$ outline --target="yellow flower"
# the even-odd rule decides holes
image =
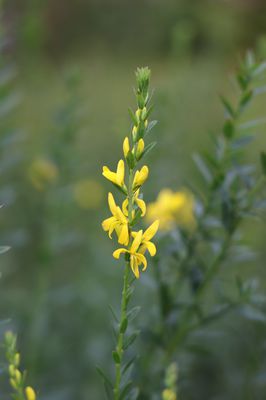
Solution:
[[[156,246],[150,240],[154,237],[158,230],[159,226],[159,220],[156,220],[143,234],[141,240],[139,251],[140,253],[145,254],[145,253],[147,249],[151,256],[154,256],[156,253]],[[135,238],[137,236],[137,232],[132,232],[132,236]]]
[[[123,145],[123,149],[124,157],[126,158],[130,150],[129,140],[127,136],[124,140]]]
[[[37,190],[41,191],[45,190],[48,185],[54,183],[56,180],[58,176],[58,171],[56,166],[51,161],[44,159],[36,159],[31,165],[29,169],[29,178],[32,184]]]
[[[144,255],[139,252],[138,251],[139,248],[141,243],[143,231],[141,229],[136,235],[131,245],[129,250],[124,248],[116,249],[113,253],[114,258],[119,259],[120,255],[123,253],[128,253],[130,256],[130,266],[136,278],[139,278],[140,274],[139,273],[139,267],[142,263],[143,265],[143,272],[147,267],[147,261]]]
[[[36,400],[36,396],[35,392],[33,388],[29,386],[28,385],[25,389],[25,393],[26,397],[27,400]]]
[[[173,229],[177,225],[179,225],[186,229],[190,230],[194,230],[196,226],[196,220],[194,212],[195,202],[194,198],[192,194],[186,190],[174,192],[169,189],[163,189],[159,194],[157,200],[147,206],[147,213],[146,218],[148,222],[154,221],[157,217],[160,221],[160,230],[169,230]]]
[[[141,211],[141,216],[144,216],[146,212],[146,205],[144,201],[138,197],[140,192],[138,189],[134,194],[133,198],[133,202],[138,206]],[[125,200],[124,201],[122,205],[122,208],[124,215],[128,216],[128,198]],[[134,219],[134,214],[133,217]]]
[[[138,170],[136,171],[133,182],[133,186],[134,190],[138,189],[146,180],[148,178],[149,170],[147,166],[143,166],[140,171]]]
[[[108,167],[104,166],[103,169],[102,175],[116,185],[123,187],[124,185],[125,167],[123,159],[122,161],[121,159],[118,163],[116,172],[112,172]]]
[[[102,224],[104,231],[108,231],[110,239],[112,234],[114,230],[115,230],[118,237],[118,241],[119,243],[124,245],[128,245],[129,241],[128,221],[126,217],[121,210],[116,204],[112,194],[110,192],[108,195],[108,201],[110,210],[113,216],[103,221]]]
[[[103,189],[101,185],[97,181],[90,179],[84,179],[79,181],[74,185],[73,190],[73,196],[78,206],[83,209],[95,209],[99,208],[103,198]]]
[[[175,394],[173,390],[169,389],[165,389],[162,394],[162,399],[165,400],[177,400],[176,394]]]

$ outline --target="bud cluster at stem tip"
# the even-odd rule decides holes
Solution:
[[[16,349],[16,344],[17,340],[15,335],[9,330],[5,335],[5,340],[6,356],[8,363],[8,369],[10,385],[14,391],[14,398],[20,400],[36,400],[36,394],[34,390],[31,386],[25,386],[25,372],[21,372],[20,367],[20,355]]]
[[[149,68],[138,68],[136,72],[137,87],[136,92],[137,108],[136,112],[130,111],[133,126],[130,135],[126,136],[123,142],[123,150],[124,160],[120,158],[115,172],[111,171],[107,166],[103,167],[103,176],[111,182],[125,197],[121,207],[116,203],[112,193],[108,193],[108,203],[112,215],[103,221],[102,225],[103,229],[109,233],[109,238],[115,232],[117,236],[119,244],[126,246],[126,248],[120,248],[113,252],[113,256],[118,259],[123,252],[127,261],[129,261],[131,268],[135,276],[139,279],[139,266],[143,264],[143,271],[147,266],[147,261],[145,255],[147,250],[153,257],[156,253],[156,246],[150,241],[158,230],[159,224],[158,220],[152,223],[150,227],[144,232],[141,230],[135,231],[134,227],[141,217],[145,216],[146,210],[146,205],[142,197],[141,190],[143,185],[147,179],[149,174],[148,166],[144,165],[140,169],[136,169],[138,163],[144,157],[147,150],[144,139],[146,133],[149,128],[148,118],[152,110],[149,104],[150,97],[149,94],[150,72]]]

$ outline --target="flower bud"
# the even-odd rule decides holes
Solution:
[[[137,144],[136,153],[136,159],[139,160],[140,160],[141,156],[142,157],[145,146],[144,140],[142,139],[140,139]]]
[[[25,388],[25,392],[26,398],[28,400],[36,400],[36,394],[33,388],[29,386]]]
[[[127,136],[124,140],[123,145],[123,151],[125,159],[126,159],[128,154],[130,150],[129,140]]]
[[[10,364],[12,365],[9,365],[9,375],[12,377],[16,376],[15,375],[15,370],[16,370],[14,365]]]
[[[20,354],[18,353],[16,353],[14,359],[14,364],[17,368],[19,366],[20,362]]]

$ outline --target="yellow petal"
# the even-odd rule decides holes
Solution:
[[[123,224],[127,224],[128,222],[128,221],[126,217],[121,210],[120,207],[117,206],[116,209],[116,214],[115,214],[117,219]]]
[[[127,253],[128,251],[129,250],[122,248],[120,248],[116,250],[113,252],[113,257],[117,259],[119,259],[120,255],[123,253]]]
[[[150,241],[145,241],[143,244],[149,252],[152,257],[155,256],[156,252],[156,246]]]
[[[124,140],[123,145],[123,150],[124,156],[126,159],[128,152],[129,154],[130,149],[129,140],[127,136]]]
[[[124,215],[127,216],[128,216],[128,199],[127,199],[123,201],[122,206],[122,210]]]
[[[104,231],[109,231],[111,226],[114,224],[115,224],[116,220],[114,217],[112,217],[105,219],[102,223],[102,227]]]
[[[134,177],[133,186],[137,188],[141,186],[146,180],[148,176],[149,172],[149,170],[147,166],[143,166],[140,171],[137,170]]]
[[[138,199],[135,200],[137,204],[141,211],[141,216],[144,216],[146,212],[146,205],[144,201],[144,200],[136,198]]]
[[[143,264],[143,269],[141,270],[145,271],[147,267],[147,261],[144,255],[143,255],[139,253],[137,253],[136,256],[139,264]]]
[[[143,238],[145,241],[149,241],[156,233],[159,227],[159,220],[156,220],[156,221],[152,223],[148,229],[144,232],[143,237]]]
[[[130,265],[133,272],[137,279],[139,279],[139,271],[138,264],[137,260],[135,256],[131,255],[130,260]]]
[[[121,229],[120,236],[119,234],[118,241],[119,243],[124,245],[128,245],[129,239],[128,227],[127,225],[123,225]]]
[[[113,183],[117,184],[117,178],[116,173],[112,172],[108,167],[104,166],[103,169],[102,175],[107,179],[111,181]]]
[[[111,192],[109,192],[108,195],[108,202],[110,210],[111,211],[113,215],[115,215],[117,206],[116,205],[114,198]]]
[[[130,250],[131,253],[136,253],[140,245],[142,238],[143,231],[141,229],[137,234],[132,243]]]
[[[118,185],[121,186],[124,184],[124,178],[125,170],[124,161],[122,160],[121,159],[118,163],[116,175],[116,180]]]

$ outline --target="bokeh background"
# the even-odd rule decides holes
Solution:
[[[254,48],[259,58],[266,57],[266,4],[264,0],[56,0],[10,0],[3,3],[1,31],[0,114],[0,179],[1,226],[0,245],[9,245],[13,249],[1,256],[0,305],[0,334],[11,328],[18,333],[20,348],[30,381],[39,391],[41,400],[100,399],[104,397],[101,382],[95,370],[95,364],[105,365],[111,371],[111,349],[113,345],[108,305],[119,306],[122,279],[121,266],[111,258],[113,246],[101,229],[101,220],[108,215],[106,197],[110,186],[101,176],[102,164],[114,167],[121,154],[122,139],[129,133],[130,123],[127,108],[134,105],[134,71],[136,67],[148,65],[152,70],[153,101],[155,105],[154,116],[159,122],[153,134],[159,145],[149,157],[151,175],[146,187],[146,199],[152,201],[162,187],[178,188],[202,184],[190,155],[211,145],[210,133],[219,133],[223,116],[218,94],[233,93],[232,73],[247,48]],[[261,374],[261,364],[265,363],[265,326],[263,322],[234,321],[224,321],[228,333],[216,341],[208,337],[212,354],[190,354],[182,361],[180,383],[183,400],[220,399],[262,400],[266,392],[266,366]],[[245,275],[259,275],[262,287],[266,288],[266,276],[262,259],[265,255],[265,228],[260,220],[249,232],[248,239],[261,252],[260,260],[245,269]],[[137,298],[143,305],[139,324],[144,323],[155,302],[151,267],[137,286]],[[256,163],[259,149],[266,146],[264,127],[259,130],[256,143],[250,147],[248,157]],[[1,374],[1,399],[8,398],[9,391]],[[262,103],[253,113],[257,116],[266,111]]]

